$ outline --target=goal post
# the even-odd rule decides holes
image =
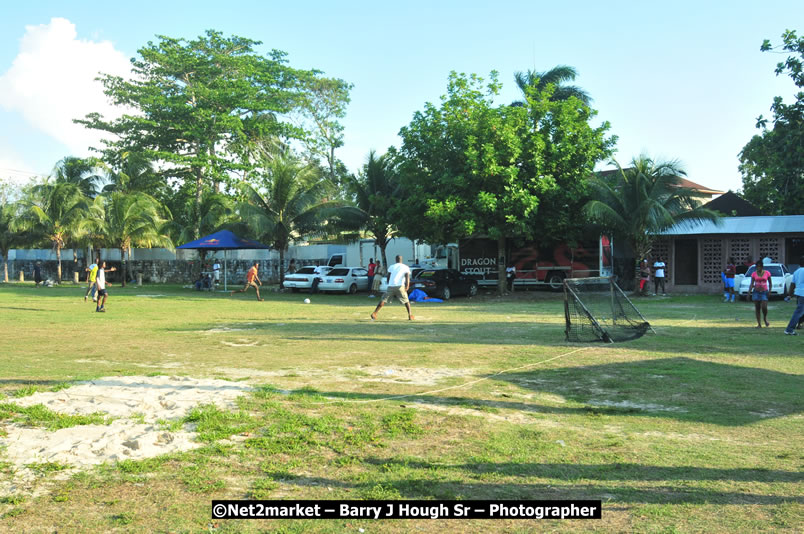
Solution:
[[[649,330],[654,331],[649,323],[617,285],[612,277],[591,277],[589,278],[569,278],[564,280],[565,333],[567,341],[582,342],[602,341],[609,343],[625,341],[641,337]]]

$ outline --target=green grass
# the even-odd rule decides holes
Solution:
[[[179,421],[159,421],[158,428],[170,432],[195,428],[201,447],[192,451],[137,461],[125,460],[75,474],[69,480],[52,481],[61,464],[33,463],[41,492],[20,489],[0,500],[0,531],[193,531],[260,532],[267,528],[288,532],[383,531],[575,531],[706,532],[797,531],[804,522],[802,479],[804,339],[781,334],[793,307],[777,300],[770,303],[771,329],[753,330],[753,308],[748,303],[722,304],[717,296],[680,296],[635,300],[658,333],[619,345],[570,345],[563,341],[563,304],[558,296],[544,292],[454,300],[442,305],[416,305],[417,322],[407,323],[402,306],[386,306],[375,324],[367,319],[375,303],[363,296],[315,295],[310,306],[300,303],[305,295],[265,293],[266,301],[186,291],[171,287],[112,289],[106,315],[93,314],[79,287],[40,289],[16,284],[0,287],[0,311],[3,321],[0,391],[11,398],[0,401],[0,420],[52,429],[86,423],[41,407],[19,408],[11,400],[40,391],[52,391],[87,378],[121,375],[179,375],[246,380],[257,387],[230,411],[213,405],[198,406]],[[465,521],[344,521],[210,522],[210,499],[601,499],[604,503],[603,520],[594,522]],[[16,470],[0,453],[0,477],[11,482]],[[155,292],[167,295],[158,299],[135,296]],[[103,331],[103,343],[93,336],[88,331]],[[141,413],[129,417],[144,423]]]

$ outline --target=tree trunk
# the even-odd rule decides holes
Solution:
[[[504,295],[507,289],[506,270],[506,259],[505,255],[506,241],[505,235],[498,237],[498,258],[497,262],[498,266],[498,291],[499,295]]]
[[[385,266],[386,273],[387,272],[390,265],[389,264],[387,260],[386,253],[387,241],[383,241],[379,243],[379,244],[381,251],[383,265]]]
[[[58,266],[57,264],[57,279],[56,283],[60,284],[62,276],[61,252],[61,247],[57,244],[56,249]]]
[[[196,177],[195,206],[194,204],[194,239],[200,238],[201,203],[201,197],[203,182],[203,176],[201,167],[196,167],[195,171]]]
[[[282,289],[284,280],[284,266],[285,248],[283,247],[279,249],[279,259],[280,263],[279,268],[279,286],[280,290]]]
[[[125,287],[127,278],[127,268],[125,253],[125,247],[120,247],[121,255],[121,270],[122,278],[121,287]]]

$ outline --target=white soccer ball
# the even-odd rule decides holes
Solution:
[[[310,304],[310,302],[311,302],[309,298],[305,298],[304,301],[305,304]]]

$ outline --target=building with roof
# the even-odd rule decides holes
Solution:
[[[671,289],[684,292],[719,292],[722,288],[721,273],[729,257],[733,257],[738,267],[738,272],[743,271],[758,259],[769,257],[775,262],[786,263],[791,270],[799,266],[799,258],[804,252],[804,215],[764,216],[724,217],[717,222],[681,223],[665,231],[654,242],[652,254],[653,258],[663,257],[668,266],[667,280]]]

